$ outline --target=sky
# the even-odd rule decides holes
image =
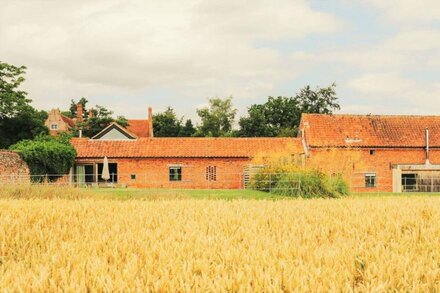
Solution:
[[[28,66],[24,87],[36,108],[48,110],[52,108],[68,109],[70,100],[85,96],[91,105],[103,105],[121,115],[134,119],[146,118],[148,105],[157,113],[171,105],[181,117],[196,118],[196,109],[205,106],[209,97],[232,97],[241,117],[249,105],[266,101],[268,96],[293,96],[305,85],[325,87],[336,81],[341,113],[372,114],[440,114],[440,0],[251,0],[228,0],[216,1],[186,0],[140,1],[118,0],[0,0],[0,60],[11,64]]]

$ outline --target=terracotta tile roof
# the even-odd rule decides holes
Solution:
[[[128,120],[129,125],[127,128],[129,131],[139,137],[150,137],[149,128],[149,120],[139,120],[132,119]]]
[[[140,138],[136,140],[128,141],[117,140],[113,141],[90,140],[86,138],[73,138],[71,141],[77,152],[77,158],[100,158],[105,156],[114,158],[147,157],[194,157],[192,158],[209,157],[252,157],[259,153],[267,151],[283,151],[288,150],[294,153],[303,153],[301,140],[297,138]]]
[[[425,136],[425,129],[428,128],[430,133],[430,146],[436,147],[440,147],[440,116],[429,116],[377,115],[347,115],[339,114],[335,115],[313,114],[303,114],[301,121],[301,130],[305,125],[305,136],[308,146],[315,147],[324,147],[328,146],[341,147],[424,147],[426,143]]]
[[[71,128],[75,127],[76,124],[74,120],[64,115],[60,114],[62,120],[71,127],[73,127]]]

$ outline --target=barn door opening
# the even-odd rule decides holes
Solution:
[[[418,174],[414,173],[405,173],[407,174],[402,174],[402,191],[405,192],[416,192],[419,190],[418,181],[417,183]]]
[[[110,178],[107,182],[117,183],[118,181],[118,168],[117,163],[109,163],[109,168]],[[102,179],[103,163],[99,163],[97,164],[98,168],[98,182],[104,182],[106,181]]]

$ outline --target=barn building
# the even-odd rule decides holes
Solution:
[[[302,152],[301,140],[297,138],[147,138],[137,137],[116,124],[112,124],[111,130],[107,130],[91,139],[83,138],[75,138],[71,141],[77,152],[77,156],[75,166],[71,173],[73,181],[79,184],[98,184],[102,182],[103,158],[107,157],[109,162],[110,182],[125,186],[138,187],[167,188],[235,189],[244,187],[249,166],[252,162],[253,157],[260,153],[289,150],[292,155]]]
[[[350,183],[353,191],[367,192],[371,191],[398,192],[440,192],[440,116],[414,116],[340,115],[302,114],[299,136],[302,140],[307,158],[307,164],[315,166],[327,172],[339,172],[344,174]]]
[[[151,107],[148,120],[131,121],[128,129],[113,123],[92,138],[75,138],[71,140],[77,152],[76,163],[70,174],[72,182],[83,184],[98,184],[105,181],[101,178],[104,157],[108,158],[111,177],[110,181],[124,186],[170,188],[241,188],[245,186],[254,157],[265,152],[277,153],[281,152],[300,157],[303,165],[309,168],[317,168],[328,174],[343,174],[350,185],[352,191],[365,192],[440,192],[440,116],[365,115],[323,114],[302,114],[298,137],[294,138],[153,138]]]

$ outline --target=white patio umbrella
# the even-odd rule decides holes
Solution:
[[[106,181],[110,179],[109,166],[108,159],[105,155],[103,163],[103,169],[102,171],[101,178],[105,180]]]

